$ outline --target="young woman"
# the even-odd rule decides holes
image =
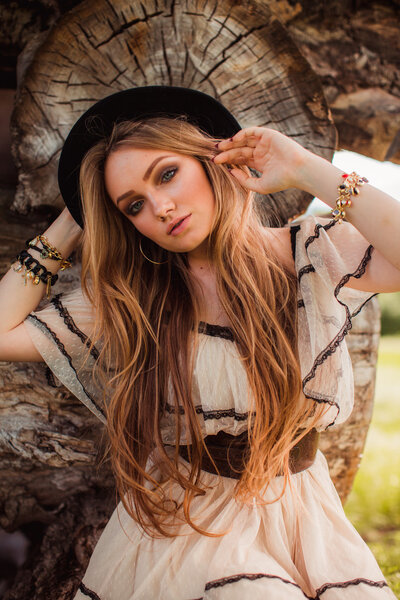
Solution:
[[[107,425],[113,466],[121,500],[98,543],[75,599],[127,600],[262,599],[394,599],[368,547],[346,519],[318,443],[318,433],[345,420],[351,411],[353,396],[351,365],[344,339],[353,317],[375,292],[400,290],[400,204],[355,174],[348,175],[275,130],[255,127],[242,130],[225,108],[207,95],[180,88],[135,88],[100,101],[79,120],[68,137],[60,160],[59,185],[68,208],[20,257],[0,283],[0,359],[46,361],[57,377]],[[287,228],[263,227],[254,204],[254,192],[268,194],[294,187],[322,198],[333,210],[332,219],[305,218]],[[54,274],[81,239],[80,223],[83,227],[82,285],[33,314]]]

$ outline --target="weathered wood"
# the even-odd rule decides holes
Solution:
[[[335,134],[319,82],[281,25],[266,6],[261,6],[254,1],[243,3],[186,0],[142,3],[138,1],[120,0],[112,3],[103,0],[84,2],[59,20],[35,54],[18,92],[12,124],[14,154],[19,171],[19,184],[13,208],[21,212],[43,203],[61,205],[56,179],[56,167],[62,143],[75,120],[96,100],[119,90],[140,85],[165,84],[197,88],[218,98],[233,112],[243,126],[258,124],[281,129],[312,150],[326,157],[331,157],[335,144]],[[304,208],[310,198],[302,192],[292,190],[284,194],[277,194],[265,205],[267,213],[276,208],[285,219]]]
[[[54,387],[55,383],[43,363],[0,363],[0,388],[1,392],[0,415],[0,526],[10,530],[30,521],[52,522],[61,505],[69,496],[95,488],[113,489],[113,479],[108,464],[98,465],[101,456],[103,428],[97,419],[73,396],[63,387]],[[9,212],[6,207],[0,205],[0,274],[9,269],[10,261],[24,246],[26,239],[45,228],[49,215],[45,213],[30,215],[29,219]],[[79,264],[64,273],[55,290],[59,293],[79,284]]]
[[[56,520],[48,526],[42,539],[37,545],[27,564],[20,569],[12,587],[4,596],[2,600],[70,600],[74,597],[96,543],[115,505],[115,499],[112,494],[105,494],[103,490],[95,490],[89,495],[85,493],[68,499],[60,506]]]
[[[346,339],[353,365],[355,392],[355,404],[352,414],[346,422],[330,431],[324,432],[321,436],[320,448],[324,453],[328,461],[331,476],[343,503],[346,500],[351,490],[354,479],[359,467],[368,431],[372,416],[375,385],[376,366],[380,329],[380,312],[378,300],[374,298],[363,308],[362,312],[353,319],[353,327]]]
[[[308,0],[292,3],[287,0],[265,0],[288,30],[315,72],[319,75],[339,134],[338,147],[360,153],[379,160],[388,160],[400,164],[400,35],[400,5],[398,0],[355,2],[351,0],[330,0],[323,2]]]
[[[294,3],[287,0],[259,0],[259,4],[263,4],[276,15],[295,41],[320,78],[339,133],[338,146],[382,160],[400,161],[399,109],[400,85],[398,76],[400,64],[400,6],[398,0],[387,0],[383,3],[378,1],[365,3],[348,0],[328,0],[322,3],[309,0],[300,0]],[[3,87],[15,77],[11,72],[17,56],[36,35],[45,32],[62,15],[78,4],[78,0],[39,0],[33,3],[16,0],[10,4],[3,3],[0,7],[0,43],[3,59],[0,63],[0,77]],[[376,90],[387,93],[379,98],[384,104],[376,102]],[[245,6],[247,2],[234,2]]]

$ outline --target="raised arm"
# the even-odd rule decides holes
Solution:
[[[37,286],[28,280],[25,285],[24,278],[11,267],[0,281],[0,361],[42,361],[43,359],[33,344],[22,323],[31,312],[38,306],[46,291],[46,286],[41,281]],[[68,257],[78,244],[82,231],[71,216],[69,210],[65,209],[44,233],[51,245],[55,246],[64,257]],[[60,262],[54,260],[41,258],[37,250],[29,249],[29,253],[36,259],[49,271],[53,274],[57,273],[60,267]]]
[[[221,142],[218,147],[220,153],[214,159],[216,163],[244,164],[261,172],[261,178],[248,177],[238,169],[233,169],[232,174],[244,185],[250,189],[265,194],[272,193],[294,187],[308,192],[324,201],[332,209],[336,209],[337,188],[343,181],[343,172],[326,160],[315,155],[284,135],[272,129],[255,127],[241,130],[232,139]],[[366,183],[360,189],[351,206],[346,208],[346,218],[375,249],[365,275],[360,279],[354,279],[348,284],[353,288],[377,292],[390,292],[400,290],[400,203],[385,193]],[[342,227],[343,235],[341,235],[338,223],[339,237],[345,253],[346,247],[346,226]],[[360,173],[361,176],[369,174]]]

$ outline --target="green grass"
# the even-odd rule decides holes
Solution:
[[[393,293],[378,294],[378,298],[381,310],[381,320],[382,334],[385,335],[400,334],[400,292]]]
[[[352,492],[345,507],[347,515],[368,544],[376,557],[389,584],[400,600],[400,336],[388,336],[381,338],[379,352],[374,413],[361,465],[354,484]]]

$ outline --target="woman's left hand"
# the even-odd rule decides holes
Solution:
[[[218,144],[218,153],[213,160],[217,164],[226,163],[234,165],[245,165],[260,172],[260,177],[247,177],[243,171],[233,168],[231,172],[241,184],[249,189],[262,194],[273,193],[301,185],[301,172],[307,160],[312,158],[313,154],[291,139],[275,130],[263,127],[249,127],[241,130],[229,140],[224,140]]]

